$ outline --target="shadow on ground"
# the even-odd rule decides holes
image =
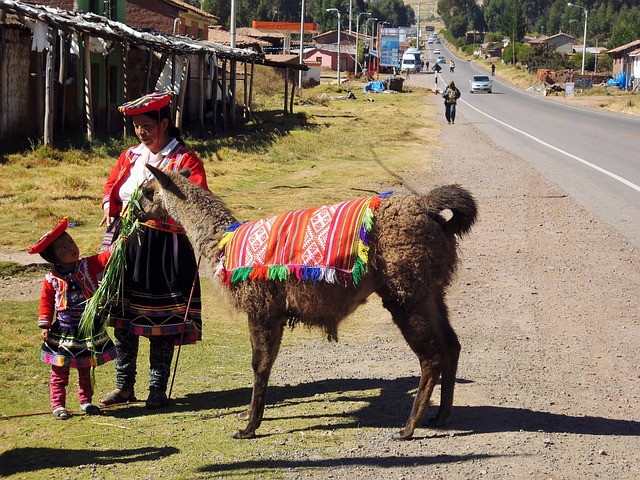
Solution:
[[[64,467],[77,467],[83,465],[101,465],[124,464],[135,462],[157,460],[180,452],[177,448],[169,447],[155,448],[151,447],[143,448],[103,450],[99,451],[79,449],[53,448],[17,448],[6,451],[0,455],[0,476],[7,476],[18,473],[24,473]]]
[[[341,428],[402,428],[412,407],[413,393],[418,384],[418,377],[403,377],[394,379],[367,378],[329,379],[295,385],[269,386],[264,422],[279,421],[270,417],[270,412],[282,406],[300,405],[327,401],[323,394],[331,394],[333,401],[352,402],[366,405],[359,409],[347,409],[342,415],[316,415],[317,418],[348,418]],[[521,408],[489,405],[467,406],[454,405],[452,414],[447,423],[447,430],[462,431],[459,435],[524,431],[592,435],[640,436],[640,421],[622,420],[596,416],[573,416]],[[236,414],[245,410],[251,398],[251,388],[241,388],[223,391],[191,394],[176,399],[162,412],[179,413],[214,410],[210,417],[213,421],[221,409],[227,414]],[[140,406],[129,407],[105,411],[105,415],[124,418],[153,413]],[[323,421],[304,430],[334,430],[335,426]],[[436,416],[437,405],[429,408],[424,419]],[[301,414],[290,418],[314,418],[302,410]],[[380,390],[380,395],[370,396],[368,390]],[[439,403],[439,390],[435,390],[433,401]],[[458,384],[472,382],[464,379],[457,379]],[[238,428],[242,427],[244,423],[238,420]]]

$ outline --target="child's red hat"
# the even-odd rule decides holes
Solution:
[[[118,110],[125,115],[136,115],[159,110],[169,104],[171,97],[171,93],[163,92],[155,92],[143,96],[135,100],[126,103],[117,108]]]
[[[65,232],[68,226],[68,218],[66,217],[58,223],[56,227],[55,227],[44,235],[33,245],[29,248],[28,252],[31,254],[41,253],[51,244],[63,233]]]

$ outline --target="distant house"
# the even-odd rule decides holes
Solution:
[[[494,58],[498,58],[502,57],[503,46],[503,42],[489,42],[481,44],[480,49],[480,53],[481,57],[487,59]]]
[[[637,62],[637,50],[640,49],[640,39],[612,49],[607,52],[612,58],[613,64],[612,69],[614,77],[624,71],[629,76],[633,74],[635,66]],[[635,77],[638,77],[639,70],[635,68]]]
[[[529,44],[534,47],[543,44],[549,44],[553,46],[556,52],[562,53],[568,55],[574,55],[574,44],[582,44],[578,39],[570,35],[563,33],[559,33],[551,36],[544,36],[544,35],[528,41]]]
[[[305,60],[320,62],[322,67],[337,70],[338,64],[338,34],[337,30],[332,30],[316,36],[312,39],[315,45],[313,49],[305,54]],[[340,32],[340,69],[342,72],[349,71],[353,71],[355,66],[354,62],[355,50],[355,35],[347,32]]]

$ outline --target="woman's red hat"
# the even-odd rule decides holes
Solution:
[[[61,234],[65,232],[68,226],[68,218],[64,216],[64,219],[59,222],[53,229],[45,234],[33,245],[29,248],[28,253],[33,254],[40,253],[43,251],[58,238],[59,238]]]
[[[119,111],[126,115],[137,115],[153,111],[157,111],[169,104],[171,97],[171,93],[163,92],[155,92],[143,96],[135,100],[126,103],[117,108]]]

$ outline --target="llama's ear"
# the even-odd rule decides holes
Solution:
[[[191,174],[191,169],[189,168],[184,168],[179,171],[179,174],[185,177],[185,178],[189,178]]]
[[[172,182],[168,175],[167,175],[159,169],[151,165],[147,164],[146,168],[150,170],[154,176],[158,181],[163,188],[167,189]]]

